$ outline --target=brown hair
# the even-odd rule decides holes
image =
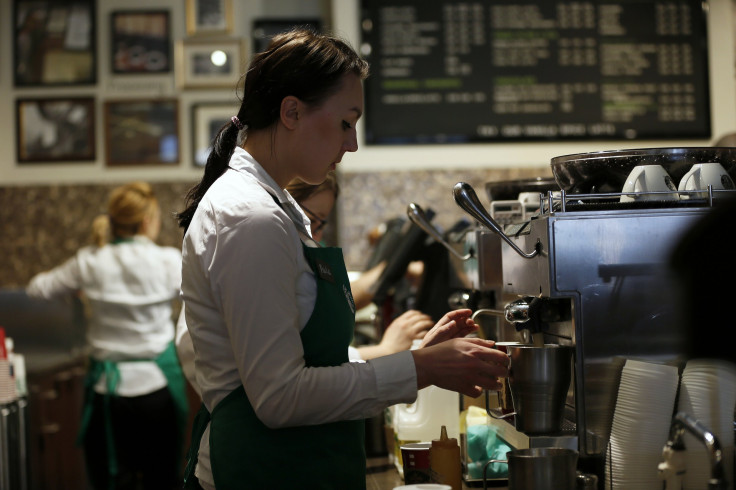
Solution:
[[[108,200],[108,213],[95,218],[92,225],[92,240],[98,246],[103,246],[113,238],[129,237],[138,233],[145,218],[149,216],[159,203],[153,193],[151,186],[145,182],[132,182],[113,189]]]
[[[339,194],[339,186],[334,172],[329,172],[324,182],[318,185],[314,185],[306,183],[298,178],[293,180],[287,185],[286,189],[293,198],[300,204],[311,197],[324,191],[332,191],[336,200]]]
[[[332,95],[339,91],[344,75],[352,72],[364,80],[368,75],[368,64],[344,41],[335,37],[319,34],[307,29],[296,29],[274,36],[266,50],[254,56],[244,78],[242,102],[236,116],[244,126],[245,133],[270,128],[278,119],[282,100],[288,96],[295,96],[307,104],[317,107]],[[176,216],[180,225],[186,231],[199,203],[209,188],[226,170],[237,143],[240,131],[234,122],[225,124],[213,139],[212,150],[209,154],[201,181],[187,193],[187,208]]]

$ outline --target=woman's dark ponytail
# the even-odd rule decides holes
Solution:
[[[224,173],[227,168],[238,141],[239,130],[236,126],[234,122],[227,122],[218,132],[213,140],[212,150],[208,156],[204,170],[204,174],[200,183],[191,188],[186,196],[187,208],[176,215],[180,227],[186,231],[202,198],[213,183]]]
[[[316,107],[340,89],[343,76],[347,73],[353,73],[364,80],[368,75],[368,64],[345,41],[305,29],[296,29],[274,36],[266,50],[253,56],[243,82],[242,102],[235,121],[223,126],[213,140],[213,149],[208,157],[201,182],[192,188],[186,196],[187,209],[176,215],[180,226],[186,231],[202,198],[213,183],[225,172],[239,139],[238,121],[243,123],[245,135],[272,127],[278,121],[282,99],[287,96],[297,97],[306,104]]]

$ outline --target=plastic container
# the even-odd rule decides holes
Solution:
[[[416,401],[411,404],[399,404],[392,407],[392,419],[394,431],[394,464],[403,480],[403,461],[400,448],[407,443],[430,442],[437,437],[442,426],[445,426],[449,437],[459,439],[460,413],[460,397],[458,393],[433,386],[429,386],[418,391]],[[419,347],[421,340],[414,340],[412,350]]]
[[[396,405],[394,423],[396,434],[396,447],[399,448],[406,443],[430,442],[437,437],[442,426],[445,426],[448,436],[459,440],[459,431],[460,405],[458,393],[432,386],[419,390],[415,403]],[[403,462],[400,451],[396,451],[395,455],[398,461],[394,462],[403,478]]]

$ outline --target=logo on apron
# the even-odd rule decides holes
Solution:
[[[355,314],[355,304],[350,290],[343,284],[343,290],[347,301],[353,314]]]
[[[335,283],[335,279],[332,272],[331,268],[328,263],[318,259],[314,260],[316,261],[317,270],[319,277],[331,283]]]

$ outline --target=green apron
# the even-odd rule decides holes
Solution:
[[[210,458],[215,485],[218,490],[237,489],[305,489],[358,490],[365,489],[366,481],[364,430],[364,420],[342,421],[324,424],[276,429],[267,428],[257,417],[241,385],[214,407],[211,417],[203,407],[195,420],[186,476],[187,487],[193,484],[199,442],[210,418]],[[303,246],[305,255],[317,279],[317,299],[312,315],[300,335],[303,344],[305,364],[309,367],[337,366],[349,361],[348,350],[354,331],[355,308],[341,248],[314,248]]]
[[[101,361],[90,357],[88,370],[85,381],[85,400],[80,428],[77,438],[77,444],[82,445],[93,411],[94,387],[104,373],[105,374],[107,393],[104,397],[105,425],[108,459],[111,487],[114,485],[115,477],[118,473],[117,460],[114,442],[112,420],[110,408],[110,398],[115,395],[120,375],[116,362],[110,361]],[[175,405],[178,430],[178,446],[182,447],[188,414],[188,402],[186,394],[185,381],[174,345],[172,341],[163,352],[154,360],[163,373],[167,381],[167,385]],[[138,361],[150,361],[150,359],[141,359]],[[127,360],[124,362],[132,362],[135,360]]]

